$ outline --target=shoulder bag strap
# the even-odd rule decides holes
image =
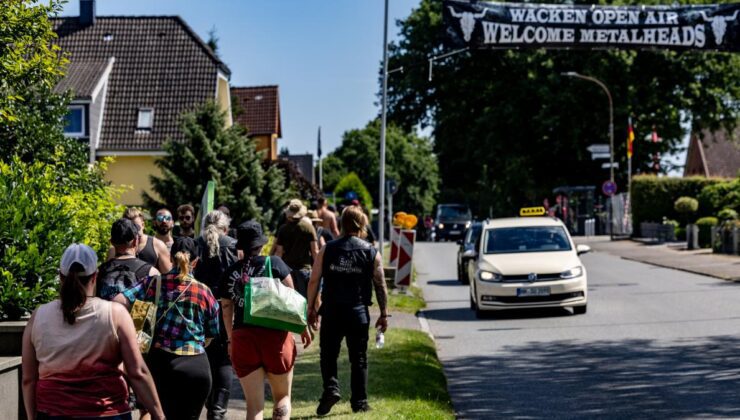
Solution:
[[[273,278],[272,271],[271,258],[270,256],[266,256],[265,259],[265,271],[267,272],[262,274],[265,275],[271,279]]]
[[[185,293],[190,287],[194,281],[194,280],[191,279],[188,283],[186,287],[173,302],[170,303],[168,307],[165,311],[157,320],[156,324],[159,324],[161,321],[166,315],[175,305],[182,297]],[[157,300],[158,302],[158,297]]]

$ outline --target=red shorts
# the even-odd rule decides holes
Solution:
[[[278,375],[287,373],[293,368],[297,354],[294,339],[290,332],[252,326],[245,326],[233,330],[231,346],[231,361],[238,377],[242,378],[262,367],[266,372]]]

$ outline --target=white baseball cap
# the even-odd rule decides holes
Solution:
[[[61,258],[60,269],[60,273],[65,276],[69,275],[71,266],[75,263],[79,263],[85,269],[80,274],[84,276],[89,276],[97,271],[97,255],[93,249],[88,246],[83,244],[74,243],[67,247]]]

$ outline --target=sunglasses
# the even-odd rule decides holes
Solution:
[[[157,215],[156,218],[156,220],[160,222],[165,221],[170,221],[172,220],[172,216],[168,215]]]
[[[182,215],[177,218],[180,220],[192,220],[192,216],[188,215]]]

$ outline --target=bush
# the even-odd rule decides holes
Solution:
[[[343,198],[349,192],[353,192],[357,194],[359,198],[358,199],[369,214],[373,206],[372,198],[368,190],[355,172],[351,172],[342,178],[337,185],[334,191],[334,196],[339,199]]]
[[[67,179],[59,180],[64,163],[52,165],[39,162],[25,163],[15,156],[6,163],[0,162],[0,221],[0,279],[0,319],[17,319],[41,304],[56,297],[58,264],[64,249],[73,242],[85,243],[97,251],[100,260],[105,258],[109,243],[110,228],[112,221],[122,213],[122,208],[114,203],[113,198],[119,191],[103,184],[101,180],[105,164],[67,175]]]
[[[691,197],[684,196],[677,199],[674,203],[674,210],[678,213],[684,215],[688,215],[694,213],[698,210],[699,204],[697,200]]]
[[[675,201],[681,197],[697,197],[704,188],[724,181],[719,179],[699,177],[677,178],[661,178],[651,175],[640,175],[633,177],[632,181],[631,202],[633,221],[633,226],[639,227],[642,222],[659,222],[665,218],[681,220],[674,207]],[[698,217],[713,215],[716,211],[709,207],[705,207],[699,199]]]
[[[681,224],[677,221],[676,220],[664,219],[663,224],[664,225],[672,225],[674,230],[674,234],[677,240],[685,240],[686,236],[686,231],[685,226],[681,226]]]
[[[734,210],[740,213],[740,177],[734,180],[721,182],[704,187],[698,195],[700,208],[707,210],[708,214],[715,214],[722,209],[729,208]]]
[[[724,221],[727,220],[737,220],[738,218],[738,212],[730,208],[725,208],[718,212],[718,214],[717,218]]]
[[[715,217],[704,217],[697,220],[695,224],[697,225],[699,230],[698,241],[700,248],[707,248],[711,246],[711,235],[712,227],[718,226],[718,219]]]

